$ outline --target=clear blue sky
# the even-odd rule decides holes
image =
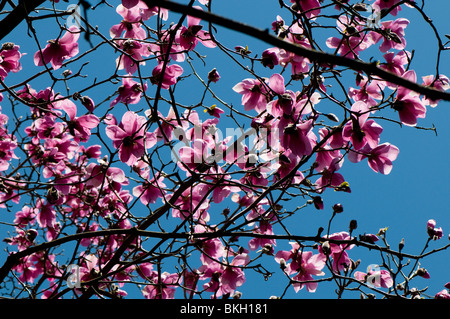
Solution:
[[[349,221],[355,218],[358,222],[357,233],[377,233],[379,229],[389,226],[387,238],[392,247],[396,248],[399,241],[405,237],[405,252],[418,255],[427,238],[425,222],[432,217],[444,231],[444,239],[430,244],[433,249],[447,243],[450,229],[449,202],[450,190],[448,186],[450,175],[449,159],[450,115],[450,103],[441,102],[437,108],[428,108],[427,118],[419,122],[420,126],[437,126],[438,137],[432,132],[403,127],[387,122],[380,122],[384,128],[381,141],[392,143],[401,149],[390,175],[386,176],[374,173],[368,166],[366,160],[356,165],[346,161],[341,171],[353,190],[351,194],[329,191],[324,192],[325,209],[319,212],[312,207],[306,209],[292,219],[290,232],[297,234],[314,235],[320,226],[326,227],[333,203],[342,203],[345,212],[333,220],[332,232],[347,231]],[[405,8],[399,15],[409,19],[411,23],[406,30],[407,49],[416,51],[412,67],[419,77],[434,73],[436,42],[428,25],[411,9]],[[278,1],[242,1],[231,0],[227,1],[214,1],[213,12],[265,29],[270,28],[278,13]],[[230,89],[248,75],[235,69],[231,61],[214,55],[211,51],[199,49],[212,58],[201,72],[205,75],[213,67],[217,68],[222,77],[214,88],[219,97],[236,106],[240,106],[240,96]],[[265,298],[282,293],[287,283],[283,276],[277,275],[266,281],[248,271],[246,285],[237,289],[247,298]],[[430,295],[437,293],[449,279],[448,270],[449,251],[444,251],[425,259],[423,265],[430,273],[432,279],[416,281],[420,288],[427,286]],[[21,52],[28,52],[22,59],[23,71],[10,79],[24,79],[35,69],[32,58],[36,48],[34,41],[26,35],[26,29],[23,25],[3,41],[12,41],[21,46]],[[237,45],[247,45],[256,54],[271,46],[250,39],[238,33],[219,28],[218,38],[231,48]],[[425,6],[425,10],[443,35],[447,32],[449,3],[444,0],[435,0]],[[121,18],[114,10],[99,7],[95,16],[91,14],[90,19],[102,16],[96,24],[105,35],[113,24],[119,23]],[[287,291],[286,298],[334,298],[334,285],[320,284],[316,294],[310,294],[304,289],[296,294],[292,288]],[[356,248],[348,253],[352,259],[362,258],[361,270],[380,259],[375,251],[368,254],[362,249]],[[103,68],[111,72],[112,57],[108,60],[105,52],[92,56],[91,62],[100,74]],[[448,53],[442,55],[441,72],[450,76]],[[39,34],[41,46],[47,40],[55,37],[55,32],[47,30]],[[279,267],[271,257],[266,257],[267,265],[275,270]],[[278,242],[278,249],[290,249],[288,242]],[[91,97],[101,100],[103,92],[91,92]],[[181,100],[188,101],[193,88],[186,88],[186,96]],[[89,46],[80,38],[80,51]],[[38,89],[43,89],[42,84],[33,84]],[[44,31],[46,25],[42,23],[40,31]],[[4,101],[2,110],[6,112],[6,105]],[[294,202],[291,207],[296,207],[300,203]],[[188,70],[188,65],[184,62],[183,67]],[[288,20],[289,16],[282,14]],[[211,104],[217,103],[211,99]],[[0,262],[4,260],[3,253]]]

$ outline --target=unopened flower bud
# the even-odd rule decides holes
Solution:
[[[94,111],[95,107],[95,105],[92,99],[87,96],[82,96],[80,99],[81,102],[83,106],[85,106],[88,111],[92,113]]]
[[[349,229],[350,231],[351,232],[356,229],[357,229],[357,221],[355,220],[351,220],[349,225]]]
[[[343,208],[342,204],[338,203],[334,205],[333,206],[333,212],[336,213],[341,213],[343,212]]]
[[[329,255],[331,253],[331,249],[329,241],[325,241],[322,245],[322,250],[325,255]]]
[[[351,269],[353,270],[357,269],[361,262],[361,261],[359,258],[357,261],[351,260]]]
[[[35,241],[33,240],[37,237],[38,233],[37,230],[33,229],[29,229],[27,232],[27,238],[30,242]]]
[[[431,277],[430,276],[428,272],[425,268],[420,268],[418,269],[417,269],[416,273],[417,275],[427,279]]]
[[[233,296],[233,299],[241,299],[242,295],[242,293],[238,291],[237,290]]]
[[[216,68],[212,69],[208,74],[208,79],[210,82],[214,82],[215,83],[219,81],[220,77],[220,76],[217,70],[216,69]]]
[[[282,270],[286,269],[286,262],[284,258],[280,258],[279,262],[280,266],[280,267]]]
[[[313,201],[315,208],[319,210],[320,208],[320,210],[324,208],[323,203],[323,199],[319,196],[315,196],[313,199]]]
[[[401,251],[404,247],[405,241],[403,237],[399,244],[399,251]]]

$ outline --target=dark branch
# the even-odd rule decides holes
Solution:
[[[150,7],[158,6],[180,13],[184,13],[221,26],[253,37],[267,43],[290,52],[307,58],[313,62],[329,64],[331,68],[332,66],[336,65],[348,67],[354,70],[364,72],[369,75],[375,75],[386,81],[409,89],[425,96],[433,100],[443,100],[450,101],[450,93],[441,91],[409,81],[392,73],[379,68],[376,63],[369,63],[307,48],[282,40],[275,36],[269,34],[268,29],[264,30],[211,13],[193,8],[180,4],[165,0],[142,0]]]

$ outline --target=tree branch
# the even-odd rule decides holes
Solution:
[[[354,70],[364,72],[369,75],[375,75],[386,81],[406,88],[423,95],[432,100],[443,100],[450,101],[450,93],[448,93],[415,83],[398,76],[391,72],[379,68],[376,63],[369,63],[307,48],[285,41],[273,35],[269,34],[269,29],[262,30],[246,24],[205,11],[200,10],[167,0],[142,0],[150,7],[158,6],[180,13],[184,13],[221,26],[247,35],[287,51],[307,58],[313,62],[329,64],[331,68],[335,65],[348,67]]]

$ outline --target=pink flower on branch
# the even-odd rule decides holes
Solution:
[[[401,122],[408,126],[413,126],[417,125],[417,118],[426,118],[426,107],[418,94],[404,87],[399,87],[397,91],[397,95],[393,105],[393,109],[397,111]],[[406,72],[403,76],[405,78],[412,82],[416,83],[417,80],[416,73],[412,70]]]
[[[170,87],[178,82],[178,78],[183,74],[183,68],[175,63],[171,65],[167,64],[164,69],[164,64],[165,63],[161,62],[154,68],[152,72],[152,76],[150,79],[152,84],[157,85],[161,85],[161,89],[169,89]]]
[[[122,80],[122,85],[118,89],[118,96],[110,103],[110,107],[114,106],[120,102],[126,105],[131,104],[138,104],[141,98],[141,94],[147,89],[147,84],[145,81],[143,86],[139,83],[135,81],[130,78],[124,77]]]
[[[392,162],[396,159],[399,153],[399,149],[395,146],[388,143],[384,143],[372,149],[370,149],[367,144],[364,148],[357,152],[352,150],[349,153],[348,158],[351,162],[356,163],[367,157],[369,166],[374,171],[386,175],[390,174],[393,166]]]
[[[217,46],[207,31],[202,30],[203,27],[200,25],[201,19],[191,16],[187,16],[187,26],[182,26],[178,31],[175,40],[181,47],[184,50],[189,51],[194,50],[198,43],[201,42],[205,46],[209,48],[214,48]],[[198,6],[194,6],[195,9],[203,10]]]
[[[131,166],[135,164],[138,159],[145,153],[146,149],[153,147],[156,143],[156,137],[154,133],[146,132],[146,128],[147,120],[144,116],[140,116],[131,111],[127,111],[123,116],[121,122],[117,125],[108,125],[106,128],[106,134],[113,142],[114,147],[119,150],[119,157],[121,161]]]
[[[116,12],[121,15],[123,19],[120,23],[113,26],[110,30],[110,34],[111,38],[119,38],[123,35],[124,38],[132,38],[136,39],[141,40],[145,39],[147,35],[146,31],[141,26],[141,11],[139,6],[135,6],[131,8],[127,8],[122,5],[116,7]]]
[[[380,135],[384,129],[373,120],[368,120],[370,113],[369,106],[365,103],[360,101],[353,104],[351,111],[354,112],[351,119],[344,127],[343,131],[343,135],[344,141],[351,141],[355,149],[358,150],[362,148],[367,144],[372,148],[376,147],[379,143]]]
[[[289,251],[278,251],[275,256],[275,260],[279,263],[285,263],[292,260],[289,264],[286,264],[285,272],[289,275],[296,274],[291,278],[294,280],[293,285],[295,292],[297,292],[306,286],[307,291],[312,293],[316,291],[318,283],[314,281],[313,276],[322,276],[325,274],[322,270],[325,266],[326,260],[326,256],[321,253],[314,255],[312,251],[304,251],[298,243],[290,243],[293,248]]]
[[[380,270],[375,267],[369,267],[367,273],[359,271],[355,271],[354,277],[359,281],[366,283],[371,287],[377,287],[390,288],[393,284],[393,280],[390,275],[389,271],[382,269]]]
[[[15,73],[19,72],[22,68],[21,64],[19,61],[22,55],[19,51],[19,46],[12,43],[6,43],[1,46],[0,52],[0,77],[3,81],[9,72]]]
[[[132,74],[136,72],[139,65],[145,65],[144,57],[148,57],[151,53],[149,49],[150,45],[144,42],[132,39],[125,40],[118,40],[117,42],[119,47],[122,51],[122,53],[116,60],[116,65],[119,70],[125,69],[128,74]]]
[[[444,75],[440,74],[436,80],[434,75],[431,75],[422,77],[423,81],[423,85],[431,87],[437,90],[444,91],[446,91],[450,89],[450,81],[448,77]],[[436,107],[439,102],[439,100],[433,100],[428,98],[424,98],[423,100],[425,105],[429,105],[432,107]]]
[[[49,40],[47,46],[42,50],[37,51],[34,56],[34,62],[36,66],[42,66],[50,63],[55,71],[60,68],[65,60],[73,57],[78,54],[79,50],[78,44],[77,42],[79,38],[79,29],[75,26],[71,26],[61,38],[53,40]]]

